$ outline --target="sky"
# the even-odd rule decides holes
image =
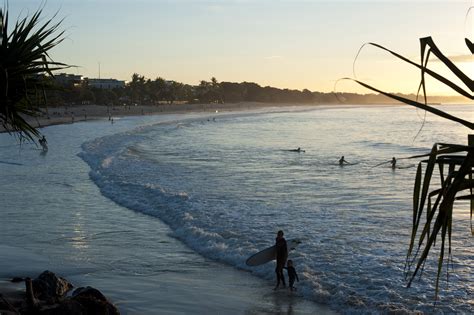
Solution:
[[[129,80],[134,72],[151,79],[159,77],[195,85],[214,76],[219,81],[241,82],[245,81],[282,88],[328,92],[332,91],[366,93],[371,92],[352,82],[338,79],[345,77],[355,77],[377,87],[391,92],[416,93],[419,81],[419,71],[388,54],[366,45],[352,67],[358,51],[365,42],[374,42],[396,51],[416,62],[420,60],[420,37],[432,36],[436,44],[445,55],[451,57],[470,78],[474,78],[474,59],[464,43],[465,36],[474,42],[474,8],[474,0],[416,1],[393,1],[245,0],[54,0],[43,1],[15,0],[9,2],[10,20],[30,15],[44,5],[43,16],[48,19],[57,13],[56,21],[63,19],[61,26],[66,31],[65,40],[52,51],[51,56],[54,60],[78,66],[67,71],[93,78],[99,77]],[[434,95],[456,95],[452,91],[433,80],[428,80],[428,92]],[[440,62],[434,59],[429,62],[433,69],[461,84]]]

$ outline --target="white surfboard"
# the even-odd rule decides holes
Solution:
[[[276,259],[276,246],[274,245],[259,252],[251,256],[246,260],[246,264],[249,266],[258,266],[266,263]],[[295,240],[291,240],[287,241],[287,245],[288,251],[295,249],[301,242],[300,240],[294,239]]]

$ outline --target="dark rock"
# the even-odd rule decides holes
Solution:
[[[120,313],[116,307],[111,303],[107,299],[100,291],[92,287],[82,287],[75,290],[72,295],[72,299],[80,303],[85,310],[85,314],[94,314],[115,315],[119,315]]]
[[[35,314],[42,315],[62,315],[66,314],[71,315],[84,315],[88,314],[80,303],[71,299],[67,299],[58,304],[51,305],[35,311]]]
[[[24,278],[18,277],[13,277],[10,281],[13,283],[23,282],[24,280]]]
[[[107,301],[106,297],[98,290],[92,287],[88,286],[86,287],[82,287],[78,288],[72,293],[72,297],[82,296],[83,297],[91,297],[97,299],[101,301]]]
[[[67,280],[63,278],[58,276],[52,272],[48,271],[45,271],[33,280],[33,290],[36,298],[42,300],[46,300],[55,301],[64,297],[67,292],[74,287]]]
[[[76,301],[81,304],[81,305],[85,310],[84,314],[91,314],[116,315],[120,315],[120,313],[116,307],[111,303],[107,301],[102,301],[90,296],[77,296],[72,298],[72,300]]]
[[[7,299],[0,295],[0,315],[7,314],[14,314],[35,315],[61,315],[65,314],[72,315],[120,315],[119,310],[98,290],[92,287],[82,287],[75,290],[71,297],[66,297],[66,293],[74,287],[67,280],[49,271],[45,271],[34,280],[28,278],[17,281],[25,281],[26,287],[26,295],[18,300],[18,305],[12,306]]]

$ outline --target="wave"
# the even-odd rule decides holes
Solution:
[[[244,264],[248,256],[272,244],[274,231],[281,228],[304,240],[297,252],[292,253],[303,281],[298,288],[305,297],[351,313],[384,312],[396,311],[410,313],[418,310],[432,312],[431,301],[413,298],[421,290],[403,291],[402,262],[396,259],[404,255],[404,246],[398,245],[401,228],[410,220],[398,218],[404,216],[402,198],[380,189],[384,179],[374,183],[375,177],[366,178],[359,175],[359,167],[345,169],[337,166],[326,168],[331,158],[324,156],[318,161],[312,161],[311,149],[305,156],[310,160],[298,161],[287,160],[287,155],[275,150],[257,148],[245,156],[252,156],[251,160],[239,154],[221,154],[214,142],[200,138],[204,133],[198,133],[199,124],[176,128],[176,123],[137,129],[130,132],[100,138],[83,144],[80,156],[91,168],[89,175],[104,196],[129,209],[152,216],[166,223],[173,230],[172,235],[203,256],[246,270],[271,281],[274,277],[273,264],[250,268]],[[368,141],[364,144],[372,149],[388,147],[411,152],[422,149]],[[249,121],[241,118],[227,122],[229,130],[236,130],[241,121],[248,127]],[[363,168],[373,159],[361,155]],[[220,128],[219,131],[235,138],[235,133]],[[368,197],[361,198],[360,189],[368,191]],[[465,311],[469,306],[457,306],[457,310]],[[301,172],[295,172],[292,163],[301,168]],[[203,150],[204,146],[211,146],[213,151]],[[238,145],[233,145],[232,150],[239,150]],[[448,305],[440,310],[450,311]],[[219,162],[223,168],[215,168]],[[239,170],[239,162],[245,166]],[[175,151],[167,150],[172,145]]]

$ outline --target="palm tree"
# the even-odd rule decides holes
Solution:
[[[52,88],[51,80],[47,80],[53,77],[53,71],[68,68],[65,64],[53,61],[49,55],[50,50],[62,41],[64,32],[57,31],[62,21],[53,24],[53,19],[47,19],[43,22],[39,20],[43,10],[39,9],[30,17],[19,19],[11,31],[9,27],[8,8],[0,9],[0,123],[7,132],[16,134],[22,139],[32,140],[41,133],[24,118],[29,116],[36,117],[41,113],[41,107],[46,105],[46,95],[45,91]]]
[[[417,274],[422,272],[429,253],[435,245],[437,239],[441,238],[439,254],[435,296],[437,298],[443,263],[451,260],[451,236],[453,212],[455,201],[460,200],[471,200],[471,232],[473,236],[472,219],[474,211],[473,177],[474,171],[474,140],[467,145],[435,143],[430,153],[409,158],[428,158],[419,163],[415,181],[413,197],[413,222],[410,243],[406,259],[408,286],[410,286]],[[401,102],[427,111],[444,118],[454,121],[474,130],[474,123],[435,108],[427,104],[425,81],[426,74],[446,85],[459,94],[473,101],[474,82],[438,49],[431,37],[420,38],[421,50],[421,62],[418,64],[391,50],[374,43],[369,44],[386,51],[398,58],[420,69],[421,73],[421,79],[418,91],[423,93],[424,103],[404,98],[397,95],[385,92],[358,80],[353,81],[367,88]],[[450,69],[450,70],[468,89],[458,85],[432,70],[428,66],[429,54],[433,54]],[[438,166],[441,186],[430,191],[430,185],[435,186],[431,181],[436,166]],[[470,53],[474,55],[474,44],[466,37],[465,42]],[[465,193],[460,197],[458,193]],[[423,178],[423,165],[425,169]]]

